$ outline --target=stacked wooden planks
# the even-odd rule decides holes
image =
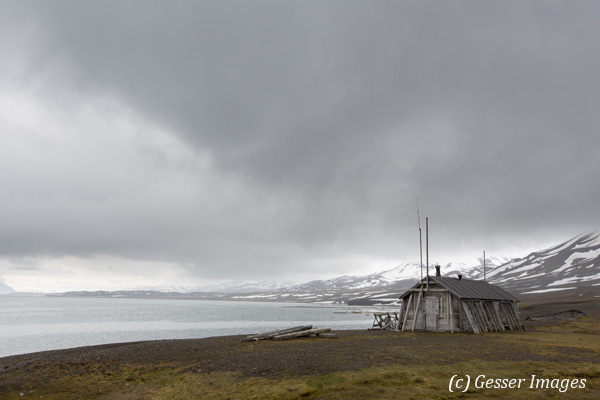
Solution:
[[[498,301],[480,300],[462,300],[463,309],[469,323],[476,334],[487,332],[501,332],[507,329],[514,330],[523,330],[519,320],[518,315],[518,311],[514,303]]]
[[[307,326],[301,326],[257,334],[248,336],[240,340],[241,342],[245,342],[265,340],[284,340],[302,337],[312,337],[337,339],[339,335],[330,333],[331,328],[313,328],[311,324]]]

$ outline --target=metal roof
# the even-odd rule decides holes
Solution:
[[[462,299],[477,299],[494,300],[515,301],[519,301],[518,299],[498,286],[492,285],[485,281],[477,280],[461,279],[445,277],[429,276],[430,282],[434,282],[443,287],[459,298]],[[409,290],[399,298],[405,298],[412,290]],[[412,287],[415,288],[421,285],[421,281]],[[424,283],[426,278],[422,279]]]

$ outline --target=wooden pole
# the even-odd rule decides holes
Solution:
[[[497,302],[493,302],[495,303],[492,303],[492,308],[497,322],[499,326],[500,331],[505,331],[504,325],[500,316],[497,308],[496,307]],[[499,308],[499,305],[498,306]]]
[[[412,304],[412,300],[414,296],[414,292],[412,292],[409,297],[408,303],[405,308],[404,312],[404,316],[402,326],[402,331],[405,331],[405,329],[411,304]],[[403,307],[404,305],[404,300],[403,302]]]
[[[419,226],[419,230],[420,248],[420,265],[421,281],[422,283],[423,277],[423,264],[422,245],[422,234],[421,229]]]
[[[415,196],[416,198],[417,209],[418,223],[419,233],[420,253],[420,265],[421,283],[423,279],[423,267],[422,242],[422,232],[420,222],[420,216],[418,200],[417,196]]]
[[[417,320],[422,302],[423,293],[422,290],[419,294],[418,300],[413,322],[412,331],[414,331],[416,327]]]
[[[454,334],[453,319],[452,298],[452,296],[449,292],[448,295],[448,306],[449,312],[450,328],[450,332]]]
[[[484,250],[483,253],[483,267],[484,277],[484,281],[486,281],[486,255]]]
[[[469,303],[465,301],[461,301],[465,313],[469,322],[470,323],[474,333],[476,334],[480,334],[482,332],[479,328],[478,324],[475,319],[473,314],[471,312]]]
[[[428,245],[428,217],[426,217],[426,266],[427,272],[426,276],[427,284],[427,290],[426,288],[427,292],[429,288],[429,259],[428,254],[429,256]]]

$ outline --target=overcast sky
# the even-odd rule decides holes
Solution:
[[[417,196],[423,231],[426,215],[430,220],[430,258],[442,262],[481,256],[518,257],[588,231],[600,230],[598,203],[600,196],[600,39],[600,3],[593,1],[171,1],[23,1],[0,1],[0,279],[18,290],[114,289],[157,284],[235,280],[307,280],[390,269],[402,262],[419,260]]]

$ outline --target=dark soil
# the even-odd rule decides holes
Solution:
[[[365,331],[338,331],[339,339],[302,338],[286,341],[267,341],[240,343],[240,336],[215,337],[202,339],[153,341],[114,344],[35,353],[0,358],[0,393],[3,385],[10,384],[12,372],[18,370],[25,375],[43,371],[49,380],[68,371],[70,375],[82,375],[99,370],[106,374],[118,371],[123,365],[133,365],[146,368],[160,368],[165,365],[185,367],[187,371],[209,373],[215,371],[237,371],[248,376],[316,375],[393,363],[434,364],[438,365],[463,361],[487,360],[540,361],[600,361],[597,355],[574,348],[572,354],[539,355],[525,343],[521,345],[502,346],[498,338],[489,335],[429,333],[425,332]],[[519,332],[508,332],[504,335],[519,335]]]

